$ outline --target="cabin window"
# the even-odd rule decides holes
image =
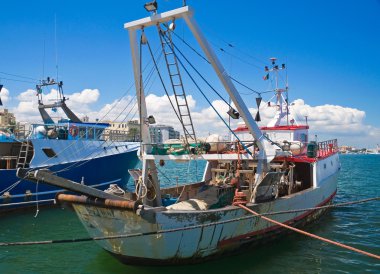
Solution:
[[[57,155],[53,149],[51,148],[42,148],[43,152],[47,155],[46,156],[50,158],[57,157]]]
[[[79,127],[79,139],[86,139],[86,128],[84,127]]]
[[[62,127],[60,128],[59,128],[57,132],[58,132],[58,139],[64,139],[64,140],[68,139],[68,132],[67,128]]]
[[[98,139],[96,140],[101,139],[102,136],[101,136],[103,132],[103,129],[95,129],[95,131],[96,137],[94,138]]]
[[[94,139],[94,128],[89,128],[86,130],[88,130],[87,135],[88,133],[88,139]]]
[[[304,143],[307,143],[308,139],[307,141],[307,134],[303,133],[301,133],[300,136],[300,141]]]

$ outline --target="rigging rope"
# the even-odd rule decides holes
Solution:
[[[129,93],[134,84],[131,84],[131,85],[119,100],[117,101],[116,106],[120,103],[123,98]],[[64,149],[57,153],[57,155],[61,154],[62,153],[69,148],[75,144],[76,143],[72,143],[72,144],[64,148]],[[148,74],[146,82],[147,81],[148,83],[152,75],[154,68],[151,68],[150,72]],[[104,119],[113,109],[114,108],[110,108],[107,112],[100,120],[100,121]],[[147,69],[150,64],[150,62],[148,62],[145,67],[144,66],[143,72]],[[114,142],[115,141],[111,141],[106,147],[110,147]],[[53,158],[50,158],[43,162],[42,165],[46,163]],[[130,104],[136,96],[136,94],[130,101],[128,104],[128,107]],[[85,149],[89,144],[85,144],[85,146],[83,146],[81,150]],[[82,156],[82,160],[90,156],[91,154],[87,155],[89,156],[83,157]],[[116,117],[116,119],[120,117],[122,112]],[[104,145],[102,144],[101,144],[97,146],[98,148]],[[161,56],[161,52],[158,58],[159,60]],[[155,54],[158,52],[159,48],[158,48],[155,53]],[[126,117],[125,117],[122,122],[126,119],[128,118]],[[98,122],[94,124],[97,124],[101,122]],[[127,108],[125,107],[123,111]],[[130,112],[126,115],[128,116]],[[68,168],[67,166],[66,170]]]
[[[182,38],[180,37],[173,31],[172,33],[186,45],[199,56],[209,64],[211,64],[207,59],[206,57],[205,57],[198,51],[190,45]],[[266,93],[268,92],[259,92],[251,88],[237,80],[233,77],[229,75],[227,76],[232,80],[244,87],[261,96],[261,94]],[[222,98],[220,98],[224,101],[230,106],[230,103],[228,103]],[[217,94],[221,97],[217,91],[216,91],[211,87]],[[251,95],[249,94],[245,94],[241,93],[241,94],[246,95]],[[186,60],[186,56],[185,58],[181,52],[181,54]],[[177,47],[174,45],[178,51],[179,51]],[[190,65],[193,67],[191,64]],[[200,76],[202,77],[201,74]],[[271,90],[270,92],[272,92]]]
[[[37,79],[25,76],[14,74],[4,72],[0,71],[1,74],[6,74],[4,75],[12,76],[20,78],[22,78],[31,80],[40,81]]]
[[[99,151],[97,154],[93,155],[93,152],[91,152],[86,156],[83,157],[79,160],[85,160],[86,161],[81,163],[78,161],[73,163],[67,167],[64,168],[60,170],[58,170],[54,172],[55,174],[59,172],[65,171],[75,167],[79,167],[92,160],[92,158],[86,160],[86,158],[90,157],[92,155],[95,157],[101,154],[102,152],[103,151]],[[116,105],[120,103],[123,97],[125,97],[129,92],[134,85],[133,83],[124,94],[118,101]],[[120,117],[123,112],[133,101],[136,96],[135,94],[135,96],[131,98],[131,99],[127,105],[123,110],[116,118],[117,119]],[[147,86],[151,78],[154,70],[154,68],[151,68],[150,72],[148,74],[146,82],[147,82]],[[75,144],[75,142],[73,142],[73,143],[66,147],[62,150],[57,153],[57,155],[61,154]],[[110,141],[104,148],[108,148],[112,146],[115,142],[116,141]],[[88,146],[91,145],[86,143],[85,143],[80,150],[79,150],[75,152],[79,152],[83,150]],[[122,121],[123,123],[128,117],[128,116],[136,104],[132,107],[128,113]],[[113,108],[112,108],[103,116],[102,120],[103,119],[110,113]],[[99,148],[103,146],[106,141],[103,142],[95,147]],[[42,163],[42,165],[47,163],[48,161],[52,159],[53,158],[48,159]],[[143,72],[147,68],[150,63],[149,63],[144,67]],[[158,58],[159,60],[161,56],[161,53]],[[35,169],[31,169],[33,170],[37,169],[36,167]],[[156,50],[157,54],[158,50]]]
[[[232,80],[242,86],[248,89],[249,90],[250,90],[255,93],[261,97],[262,92],[259,92],[251,88],[237,80],[233,77],[231,76],[229,76],[231,80]]]
[[[188,130],[184,126],[182,121],[176,110],[167,90],[166,85],[165,85],[162,77],[160,72],[159,71],[157,64],[155,60],[148,40],[146,38],[146,42],[148,46],[150,54],[154,64],[156,70],[162,85],[167,96],[171,106],[174,112],[177,117],[177,118],[181,123],[183,127],[184,130],[189,134]]]
[[[9,78],[2,77],[0,78],[6,80],[11,81],[22,82],[26,83],[30,83],[35,84],[35,82],[24,80],[11,79]]]
[[[174,42],[173,44],[174,48],[178,51],[185,60],[193,69],[198,75],[218,96],[221,100],[223,100],[231,109],[231,107],[230,103],[226,101],[216,89],[206,80],[203,76],[195,67],[185,56],[179,49],[175,44]],[[166,39],[170,39],[164,34],[162,34]],[[171,47],[170,44],[169,47]],[[174,54],[176,55],[175,52]]]
[[[173,49],[172,48],[174,56],[175,55],[181,66],[185,71],[194,84],[197,88],[198,90],[203,96],[208,103],[219,117],[225,125],[229,130],[235,137],[243,145],[244,149],[246,149],[248,154],[253,157],[255,156],[249,151],[236,134],[230,127],[220,114],[213,105],[201,89],[182,62],[180,58],[178,58],[178,57]],[[167,42],[166,37],[167,36],[163,36],[166,42]],[[171,49],[170,43],[169,46]],[[174,42],[173,45],[175,46]],[[195,70],[194,66],[193,69]],[[180,51],[179,52],[182,54]]]
[[[272,219],[261,215],[255,211],[250,209],[244,205],[240,204],[238,204],[239,207],[269,222],[273,223],[277,225],[296,232],[322,241],[325,242],[335,245],[339,247],[347,249],[367,256],[380,260],[380,256],[375,254],[364,251],[332,240],[313,234],[305,231],[285,224]]]
[[[97,152],[94,156],[92,152],[87,155],[88,156],[82,157],[82,159],[86,159],[92,155],[93,157],[84,161],[85,162],[79,163],[81,162],[76,162],[74,163],[70,166],[54,172],[56,174],[57,172],[61,172],[67,170],[68,170],[74,167],[79,167],[87,163],[102,153],[102,151]],[[148,84],[153,74],[153,68],[152,68],[147,77],[146,84],[143,88],[147,87]],[[137,104],[137,102],[134,103],[134,104],[121,122],[123,122],[126,120],[133,109]],[[117,141],[110,141],[105,147],[105,148],[112,147],[110,146],[116,142]],[[132,116],[132,120],[134,118],[137,113],[138,109],[136,109],[136,110]],[[115,118],[117,119],[123,112],[128,106],[126,106],[120,114]],[[152,80],[151,84],[150,82],[150,88],[153,84],[154,80]],[[104,145],[102,144],[101,144],[97,146],[98,148]],[[135,95],[130,102],[137,96]],[[150,92],[146,93],[150,95]],[[158,56],[161,57],[161,56],[162,55]],[[84,148],[85,147],[81,148],[84,149]]]
[[[81,158],[84,159],[89,157],[92,155],[93,157],[81,163],[77,162],[74,163],[70,166],[60,170],[53,172],[55,173],[67,170],[74,167],[79,167],[85,164],[90,161],[95,157],[96,157],[102,153],[102,151],[100,151],[94,155],[92,154],[94,153],[90,153],[86,156]],[[150,72],[149,71],[146,81],[146,85],[143,87],[146,88],[153,74],[153,67]],[[129,111],[121,122],[125,121],[126,120],[133,109],[137,104],[137,102],[135,102],[135,104],[131,107]],[[117,141],[110,141],[105,148],[109,147]],[[131,118],[132,120],[136,115],[138,110],[137,108]],[[152,80],[148,89],[149,90],[153,84],[155,80]],[[128,106],[123,109],[123,110],[120,114],[116,119],[121,115],[121,114]],[[102,144],[98,146],[96,147],[100,147],[104,145]],[[133,99],[137,96],[135,95],[132,99]],[[150,92],[146,93],[149,94],[150,94]],[[161,56],[160,54],[159,59]]]

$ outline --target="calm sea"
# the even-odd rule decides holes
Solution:
[[[293,234],[272,243],[252,249],[240,255],[232,256],[202,264],[171,267],[140,267],[123,265],[103,250],[95,242],[31,246],[0,247],[0,273],[156,273],[196,274],[205,273],[380,273],[380,261],[361,255],[300,235]],[[311,232],[373,253],[380,254],[380,202],[372,202],[345,208],[335,209],[323,217],[318,224],[307,230]],[[41,209],[37,218],[34,218],[35,211],[30,211],[7,216],[0,216],[0,242],[63,239],[79,238],[88,236],[72,210],[56,208],[54,209]],[[378,196],[380,196],[380,155],[341,155],[342,168],[339,179],[339,188],[336,198],[336,202],[343,202]],[[201,174],[200,168],[184,165],[183,169],[193,175],[197,173]],[[177,170],[178,174],[183,172]]]

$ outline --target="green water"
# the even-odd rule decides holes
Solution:
[[[293,234],[269,244],[252,249],[240,255],[232,256],[201,264],[170,267],[127,266],[122,264],[92,242],[30,246],[0,247],[0,273],[158,273],[179,273],[183,274],[218,273],[380,273],[380,261],[361,255],[300,235]],[[335,209],[323,217],[319,223],[307,230],[318,235],[332,239],[373,253],[380,254],[380,202],[373,202],[346,208]],[[12,215],[0,216],[0,242],[63,239],[79,238],[88,236],[75,214],[69,209],[53,208],[55,209],[41,209],[37,218],[34,218],[35,210]],[[342,202],[380,196],[380,155],[341,155],[342,168],[339,178],[339,188],[335,202]]]

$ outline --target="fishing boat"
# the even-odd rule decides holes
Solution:
[[[270,214],[272,219],[278,222],[296,227],[301,227],[318,219],[327,210],[314,210],[315,206],[330,205],[337,191],[337,176],[340,168],[337,140],[318,142],[309,140],[308,132],[309,126],[298,124],[292,116],[288,102],[284,96],[288,90],[276,86],[274,90],[276,114],[267,126],[260,128],[245,104],[230,78],[195,22],[192,9],[186,6],[159,14],[156,13],[157,3],[153,2],[144,6],[152,12],[151,16],[124,24],[129,33],[142,132],[142,142],[139,156],[142,162],[142,169],[129,170],[135,181],[135,191],[121,195],[98,192],[45,171],[24,172],[20,168],[19,175],[35,182],[40,181],[75,191],[86,196],[60,194],[56,197],[59,202],[71,204],[89,234],[100,246],[126,264],[159,265],[192,263],[218,257],[277,237],[287,232],[284,228],[247,212],[241,205],[262,215]],[[231,131],[232,139],[225,141],[215,135],[205,139],[197,137],[187,101],[180,66],[185,72],[184,59],[172,39],[176,23],[181,19],[185,21],[235,106],[229,105],[228,114],[235,119],[241,118],[242,122],[233,131],[225,121],[226,129]],[[174,97],[172,107],[183,129],[183,140],[163,143],[151,143],[148,124],[154,119],[146,104],[141,75],[142,47],[150,47],[145,30],[150,27],[157,28]],[[165,188],[161,186],[158,174],[162,165],[170,161],[177,163],[193,161],[206,161],[202,180]],[[276,74],[282,69],[272,58],[272,66],[265,71]]]
[[[44,123],[32,124],[29,129],[21,128],[12,129],[13,133],[3,131],[0,136],[0,212],[34,206],[38,204],[53,204],[55,195],[63,189],[41,184],[37,186],[33,183],[16,177],[16,168],[23,168],[31,170],[42,168],[47,168],[62,176],[102,189],[106,188],[111,184],[123,186],[128,182],[129,175],[124,168],[133,168],[138,162],[137,153],[139,142],[128,142],[125,135],[124,140],[120,140],[119,136],[114,136],[121,141],[112,141],[112,134],[106,134],[106,128],[110,125],[106,123],[86,123],[81,121],[70,109],[66,104],[67,99],[63,93],[63,83],[48,78],[36,86],[38,98],[38,108]],[[57,100],[49,104],[44,104],[42,88],[51,86],[57,87],[58,94]],[[48,114],[47,109],[56,110],[62,108],[68,119],[62,119],[57,122]]]
[[[380,154],[380,147],[378,143],[376,146],[376,148],[371,149],[367,149],[366,152],[366,154]]]

